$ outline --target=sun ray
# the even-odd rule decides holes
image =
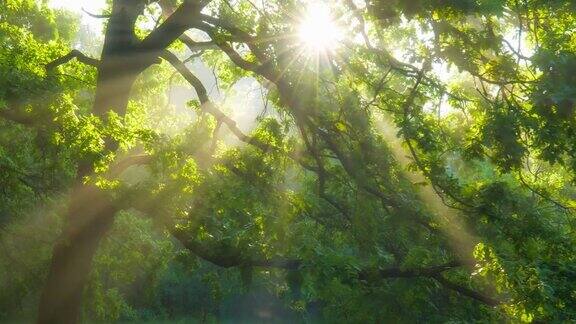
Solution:
[[[328,55],[336,50],[342,38],[343,34],[341,29],[334,18],[330,8],[325,4],[317,2],[309,4],[304,15],[299,24],[297,32],[298,38],[302,47],[307,55],[319,57],[324,55]]]

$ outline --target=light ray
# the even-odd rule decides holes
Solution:
[[[308,5],[304,18],[300,22],[297,34],[302,47],[307,54],[311,56],[317,56],[330,53],[337,49],[343,34],[341,29],[336,22],[329,7],[322,3],[315,2]]]

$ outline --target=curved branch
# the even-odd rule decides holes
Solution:
[[[191,28],[199,18],[200,11],[206,6],[209,1],[195,0],[188,0],[181,4],[177,9],[172,12],[164,22],[153,31],[143,40],[138,44],[137,48],[151,57],[151,58],[160,56],[162,51],[166,49],[171,44],[183,35],[185,31]]]
[[[183,246],[198,257],[215,265],[225,268],[229,268],[243,266],[280,269],[293,271],[298,270],[303,266],[304,262],[298,259],[293,259],[282,257],[268,258],[249,258],[242,256],[240,251],[228,247],[220,253],[215,248],[207,246],[190,238],[182,231],[172,229],[171,233]],[[418,268],[404,269],[396,267],[373,270],[374,269],[365,269],[360,271],[357,275],[358,280],[370,282],[376,280],[396,278],[431,278],[441,284],[444,288],[448,289],[492,307],[500,305],[501,301],[450,281],[443,277],[442,273],[463,266],[462,262],[453,261],[441,265]]]
[[[49,63],[45,66],[46,71],[50,72],[57,67],[66,63],[70,61],[75,58],[80,62],[94,67],[98,68],[100,64],[99,60],[89,57],[77,50],[71,50],[68,54],[53,61]]]
[[[359,280],[368,281],[376,279],[389,278],[404,278],[427,277],[432,277],[440,273],[464,266],[463,262],[456,261],[452,261],[444,264],[433,266],[418,268],[407,269],[397,268],[373,269],[365,269],[359,272],[358,277]]]
[[[548,194],[530,185],[524,178],[522,174],[522,170],[518,170],[518,174],[520,182],[529,190],[543,199],[548,201],[559,208],[567,212],[574,212],[575,208],[573,207],[567,206],[560,202],[556,200]]]
[[[193,52],[196,51],[200,51],[208,49],[216,49],[217,47],[215,42],[211,41],[195,41],[189,36],[185,34],[182,34],[179,38],[179,40],[183,42],[189,49],[189,50]]]
[[[149,164],[152,160],[152,156],[145,154],[136,154],[122,159],[111,166],[109,170],[108,175],[114,177],[118,176],[130,167],[140,165],[144,165]]]
[[[209,247],[190,238],[182,231],[176,230],[172,230],[171,233],[184,247],[199,257],[215,265],[226,268],[241,266],[259,267],[268,268],[273,268],[289,270],[298,270],[302,264],[300,260],[278,257],[269,259],[261,258],[247,258],[242,256],[240,252],[232,248],[228,248],[220,253],[215,248]]]
[[[89,12],[83,7],[80,9],[85,13],[91,17],[101,19],[105,19],[110,18],[113,16],[110,14],[94,14]]]
[[[235,121],[228,117],[211,102],[206,89],[200,80],[187,68],[183,62],[179,60],[177,56],[169,51],[164,51],[161,56],[164,59],[170,63],[181,75],[195,90],[201,104],[200,108],[211,115],[219,121],[225,124],[230,131],[240,140],[243,142],[254,146],[265,152],[270,151],[278,151],[279,148],[262,141],[257,138],[246,135],[238,127]],[[287,155],[305,168],[312,171],[316,171],[316,169],[305,162],[293,152],[288,152]]]
[[[194,27],[207,33],[213,41],[231,60],[236,65],[245,70],[250,71],[264,78],[273,83],[277,83],[279,79],[280,74],[270,68],[270,64],[259,64],[245,60],[241,55],[236,52],[228,42],[222,40],[222,37],[217,32],[215,28],[205,23],[199,22],[194,25]],[[260,51],[249,42],[247,42],[251,50],[259,60],[266,61],[262,53],[256,54]]]
[[[225,21],[208,15],[201,14],[200,17],[202,20],[208,23],[221,28],[229,32],[236,38],[241,41],[246,43],[249,48],[259,60],[263,62],[268,61],[267,56],[264,51],[257,46],[258,40],[248,33],[244,31],[236,26]]]
[[[466,287],[457,284],[450,281],[443,277],[441,273],[437,273],[430,276],[444,287],[448,289],[452,290],[462,295],[483,303],[489,306],[495,307],[503,303],[502,301],[483,294]]]

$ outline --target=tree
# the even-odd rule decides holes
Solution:
[[[2,143],[0,154],[8,171],[2,181],[9,190],[10,212],[40,202],[33,193],[71,188],[61,234],[53,249],[52,258],[39,306],[38,323],[74,323],[80,320],[83,295],[97,250],[120,212],[146,215],[166,229],[181,246],[200,258],[223,268],[238,267],[246,283],[261,268],[284,272],[295,303],[321,301],[329,312],[350,322],[384,320],[477,320],[566,321],[575,319],[573,207],[574,135],[574,84],[575,42],[569,34],[575,11],[571,1],[510,0],[470,1],[337,1],[320,8],[337,22],[324,21],[345,32],[310,41],[301,36],[302,3],[298,1],[175,1],[115,0],[110,2],[102,53],[97,60],[77,50],[68,51],[74,19],[33,1],[9,0],[0,12],[2,37],[6,44],[1,50],[1,116],[6,122],[6,139],[21,139],[31,150],[18,155],[13,144]],[[219,86],[228,91],[241,79],[252,78],[265,91],[274,111],[262,117],[254,131],[244,132],[185,62],[196,58],[216,69]],[[187,130],[175,136],[162,136],[157,97],[167,86],[162,77],[172,70],[195,91],[197,98],[188,104],[196,113]],[[146,170],[135,184],[126,180],[126,172],[138,165]],[[148,10],[158,21],[148,30],[138,22]],[[51,161],[43,166],[24,164],[28,171],[21,171],[14,160]],[[78,78],[95,84],[93,98],[83,90]],[[222,128],[244,145],[234,146],[223,140]],[[38,180],[28,172],[46,170],[66,180],[59,182],[39,171]],[[48,146],[49,156],[37,153]]]

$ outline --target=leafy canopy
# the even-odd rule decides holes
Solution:
[[[98,73],[88,56],[51,66],[72,49],[90,51],[98,37],[88,37],[73,13],[50,9],[44,1],[4,0],[0,8],[0,244],[0,319],[26,316],[39,291],[49,262],[49,247],[62,227],[61,214],[79,166],[88,163],[95,171],[83,179],[115,198],[122,207],[114,227],[98,253],[85,295],[84,317],[103,320],[222,317],[238,297],[258,290],[280,299],[285,311],[299,319],[356,322],[487,322],[567,322],[576,320],[576,249],[574,232],[576,135],[576,7],[572,1],[515,0],[307,1],[209,0],[191,31],[171,45],[160,61],[140,74],[133,88],[126,114],[111,111],[100,117],[91,110]],[[182,3],[181,1],[143,1],[135,33],[137,42],[154,33]],[[186,105],[172,101],[174,89],[184,89],[193,95]],[[245,84],[255,85],[260,97],[240,101],[250,95]],[[256,108],[263,109],[239,124],[234,119]],[[314,26],[331,35],[317,37]],[[321,20],[312,24],[314,11]]]

